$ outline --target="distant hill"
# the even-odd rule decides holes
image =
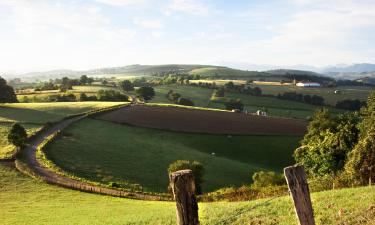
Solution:
[[[59,78],[66,76],[76,78],[82,75],[95,76],[101,75],[114,76],[128,75],[139,76],[161,75],[171,73],[186,73],[199,75],[206,78],[235,79],[247,79],[269,81],[282,81],[287,82],[294,79],[320,82],[322,83],[332,81],[333,79],[311,71],[293,70],[284,69],[272,70],[264,72],[252,71],[229,68],[229,67],[209,65],[170,64],[162,65],[141,65],[137,64],[135,65],[131,65],[120,67],[112,67],[81,71],[65,70],[57,70],[41,72],[36,72],[19,75],[22,78],[32,78],[35,80],[45,80]]]
[[[325,83],[334,81],[334,79],[324,75],[315,72],[309,71],[300,70],[282,69],[279,69],[275,70],[270,70],[265,72],[276,75],[283,76],[286,78],[293,80],[294,79],[301,81],[310,81],[322,83]]]
[[[322,72],[327,74],[332,73],[358,73],[367,72],[371,72],[375,71],[375,64],[366,63],[362,63],[360,64],[356,64],[344,66],[334,66],[325,68]]]

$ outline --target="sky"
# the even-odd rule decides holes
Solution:
[[[360,63],[375,63],[375,0],[196,0],[20,0],[0,0],[0,73],[15,73],[61,69],[70,69],[79,70],[135,64],[169,64],[173,63],[192,64],[224,64],[249,65],[253,64],[289,66],[294,65],[309,65],[319,67],[329,65]]]

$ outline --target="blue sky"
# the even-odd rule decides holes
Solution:
[[[230,1],[216,0],[42,0],[0,0],[0,72],[24,72],[65,68],[72,69],[87,69],[108,66],[119,66],[133,64],[195,63],[200,64],[236,64],[240,65],[261,64],[285,66],[300,65],[322,66],[343,63],[375,62],[375,0],[236,0]]]

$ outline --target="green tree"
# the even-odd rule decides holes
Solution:
[[[226,103],[225,104],[227,110],[238,110],[242,111],[244,107],[244,106],[240,99],[234,100],[235,99],[230,99],[230,101]]]
[[[180,97],[177,102],[177,104],[181,105],[190,106],[194,106],[194,104],[192,100],[186,98]]]
[[[80,78],[80,82],[83,86],[84,85],[88,83],[88,79],[87,75],[82,75]]]
[[[349,154],[347,163],[345,166],[345,171],[349,176],[352,181],[357,184],[367,184],[371,185],[375,178],[375,91],[373,91],[368,98],[367,105],[362,111],[362,115],[363,119],[359,125],[360,129],[360,137],[358,142],[351,153]]]
[[[1,77],[0,78],[0,103],[11,103],[18,102],[16,95],[13,88],[7,84],[6,80]]]
[[[17,123],[15,123],[10,130],[7,139],[8,137],[8,142],[12,144],[18,148],[16,149],[18,149],[26,144],[27,139],[27,135],[26,131],[24,127]]]
[[[127,92],[132,91],[134,90],[134,86],[132,82],[129,80],[125,80],[121,82],[120,85],[120,86],[122,90]]]
[[[278,174],[272,171],[258,171],[260,172],[255,172],[252,176],[253,183],[252,184],[253,187],[263,187],[274,186],[285,185],[286,183],[286,181],[283,175],[282,174]]]
[[[353,113],[340,115],[338,118],[332,118],[327,110],[319,110],[314,115],[308,127],[308,131],[303,140],[302,141],[302,146],[296,149],[294,153],[294,157],[297,163],[303,165],[308,173],[315,176],[328,175],[336,176],[338,172],[342,170],[347,160],[347,155],[352,149],[358,140],[359,131],[357,127],[358,121],[359,119],[358,114]]]
[[[143,87],[140,87],[140,88],[136,90],[137,95],[143,99],[145,100],[143,101],[148,101],[152,99],[155,95],[155,93],[154,88],[147,86]]]
[[[194,176],[196,188],[196,193],[198,194],[202,194],[202,188],[201,186],[203,182],[204,169],[203,165],[199,162],[195,161],[182,160],[178,160],[169,165],[168,170],[168,174],[175,172],[179,170],[189,169],[192,170]]]

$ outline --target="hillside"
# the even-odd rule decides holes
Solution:
[[[66,189],[43,183],[21,174],[11,167],[0,164],[0,202],[4,203],[1,209],[0,220],[2,224],[15,225],[26,224],[30,225],[51,224],[57,225],[74,224],[80,225],[91,224],[110,224],[114,225],[127,224],[176,224],[175,204],[170,202],[155,202],[124,199],[86,193]],[[286,196],[270,200],[266,199],[246,202],[231,202],[199,203],[199,210],[200,219],[202,224],[223,224],[224,219],[227,224],[281,224],[288,225],[297,223],[290,196]],[[359,224],[370,225],[375,219],[374,201],[375,202],[374,188],[362,187],[364,188],[346,189],[316,193],[311,194],[317,224]]]

